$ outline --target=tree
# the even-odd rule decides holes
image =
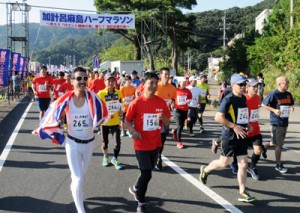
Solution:
[[[125,13],[135,13],[136,30],[112,30],[116,33],[121,35],[133,43],[135,47],[136,56],[135,59],[140,61],[141,57],[141,50],[145,48],[147,54],[150,62],[150,68],[155,69],[153,57],[154,49],[158,42],[162,42],[165,33],[171,38],[172,44],[172,49],[171,53],[172,59],[172,65],[173,69],[177,70],[178,66],[178,48],[177,33],[176,29],[177,25],[177,21],[184,17],[183,13],[176,7],[191,9],[193,5],[197,5],[196,0],[116,0],[112,1],[108,0],[95,0],[95,5],[98,11],[104,11],[114,13],[119,13],[123,11]],[[158,34],[159,40],[153,40],[151,32],[143,30],[141,26],[150,26],[154,19],[162,26],[164,16],[163,13],[167,13],[168,23],[168,28],[164,30],[162,29],[157,32]]]

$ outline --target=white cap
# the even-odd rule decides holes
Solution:
[[[189,76],[189,81],[191,81],[195,80],[196,82],[197,78],[198,77],[192,76],[190,78]]]
[[[122,74],[126,74],[126,71],[122,71]]]

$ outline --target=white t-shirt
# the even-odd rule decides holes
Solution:
[[[201,92],[202,92],[200,88],[198,86],[194,86],[194,87],[190,85],[186,87],[188,88],[186,89],[189,89],[191,91],[192,95],[192,99],[188,105],[190,107],[196,108],[199,102],[199,96],[201,96]]]
[[[87,140],[92,138],[93,136],[93,124],[88,105],[87,101],[86,99],[83,106],[79,108],[74,105],[73,98],[72,98],[69,103],[69,112],[65,115],[67,116],[68,128],[68,134],[76,138],[83,140]]]

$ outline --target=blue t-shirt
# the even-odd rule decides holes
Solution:
[[[136,78],[137,79],[132,79],[132,84],[136,89],[141,83],[141,81],[140,80]]]
[[[287,127],[288,125],[289,111],[289,107],[294,105],[294,101],[291,93],[287,91],[285,92],[281,92],[277,90],[273,90],[275,91],[270,92],[266,98],[264,99],[262,103],[273,108],[282,110],[281,111],[281,115],[279,116],[276,115],[272,112],[270,112],[270,125],[275,126]]]
[[[241,97],[236,96],[232,93],[230,93],[224,97],[222,101],[218,110],[218,112],[224,113],[226,119],[231,122],[235,124],[242,125],[240,126],[246,127],[249,121],[248,116],[248,110],[246,102],[246,98],[244,95]],[[232,140],[234,139],[234,133],[233,129],[224,126],[222,130],[222,137]]]

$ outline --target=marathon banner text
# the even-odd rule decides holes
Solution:
[[[51,26],[63,27],[80,28],[84,28],[107,29],[135,29],[135,16],[132,14],[111,14],[113,15],[107,14],[89,14],[81,13],[83,14],[73,13],[60,12],[46,11],[40,11],[40,25]]]

